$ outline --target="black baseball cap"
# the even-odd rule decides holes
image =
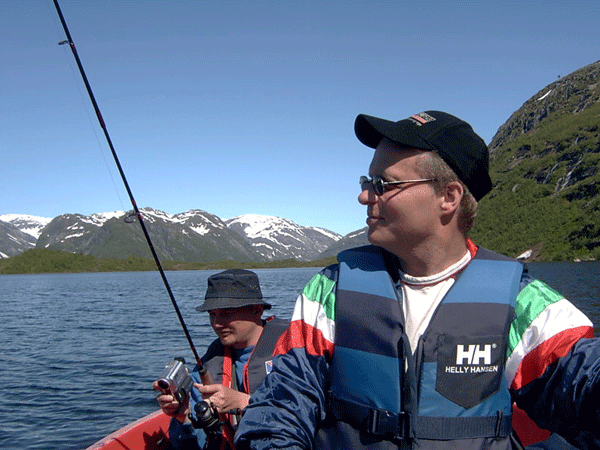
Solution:
[[[449,165],[478,201],[491,190],[492,184],[489,174],[489,151],[483,139],[475,133],[468,123],[447,113],[439,111],[425,111],[396,122],[362,114],[358,115],[355,121],[355,134],[364,145],[375,149],[384,137],[403,146],[423,150],[432,150],[437,152],[445,162]]]
[[[207,281],[207,288],[204,304],[196,308],[197,311],[209,311],[217,309],[236,308],[251,305],[263,305],[265,310],[271,308],[270,304],[263,301],[262,293],[260,288],[258,276],[252,271],[241,269],[230,269],[210,276]]]

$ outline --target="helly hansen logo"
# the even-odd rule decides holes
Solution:
[[[498,357],[497,352],[493,351],[498,347],[496,343],[490,344],[455,344],[455,358],[451,359],[454,365],[450,364],[445,366],[445,373],[461,374],[472,373],[470,374],[489,372],[499,372]]]
[[[505,335],[475,336],[457,336],[449,334],[442,334],[438,336],[436,349],[437,355],[435,390],[443,396],[454,403],[464,408],[469,409],[494,393],[502,386],[503,374],[503,365],[505,358],[506,348],[504,343]]]
[[[456,365],[490,365],[492,357],[492,347],[496,348],[496,344],[487,344],[483,345],[477,344],[466,345],[460,344],[456,348]]]

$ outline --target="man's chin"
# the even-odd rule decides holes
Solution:
[[[374,245],[379,245],[378,235],[381,233],[379,233],[379,229],[380,228],[375,225],[369,225],[368,228],[367,233],[367,237],[370,243]]]
[[[219,336],[219,339],[222,345],[225,346],[231,346],[231,345],[233,341],[229,336]]]
[[[385,238],[385,234],[380,228],[374,227],[369,227],[367,234],[368,241],[373,245],[387,249],[386,246],[390,247],[389,246],[389,238],[387,241]]]

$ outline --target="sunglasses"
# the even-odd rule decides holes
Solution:
[[[396,186],[406,184],[415,183],[419,183],[433,181],[437,181],[437,178],[429,178],[408,180],[396,181],[384,181],[380,176],[376,176],[371,179],[365,176],[361,176],[360,181],[361,191],[368,190],[371,186],[376,195],[381,196],[388,190],[387,186]]]

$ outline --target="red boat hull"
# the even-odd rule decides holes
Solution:
[[[129,424],[109,435],[87,448],[86,450],[166,450],[172,448],[169,442],[168,433],[170,418],[159,410]]]
[[[170,418],[158,410],[112,433],[86,449],[87,450],[164,450],[172,449],[168,433]],[[537,428],[524,412],[515,406],[513,410],[514,414],[513,421],[514,428],[525,446],[547,439],[551,435],[548,431]]]

